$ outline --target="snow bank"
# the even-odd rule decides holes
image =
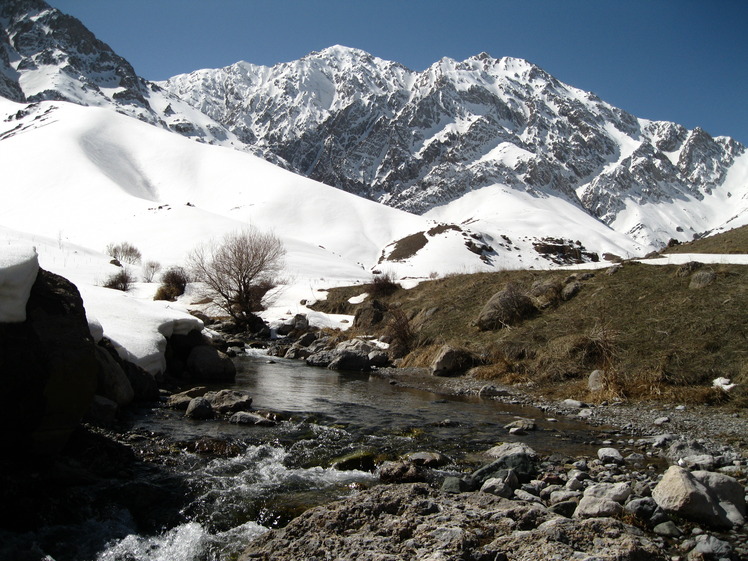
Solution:
[[[10,245],[0,250],[0,322],[23,322],[26,318],[26,306],[32,286],[37,276],[39,266],[37,252],[33,246],[19,245]]]
[[[183,311],[171,308],[169,303],[139,300],[123,292],[90,285],[80,285],[79,289],[83,298],[86,309],[100,326],[104,336],[110,339],[122,358],[134,363],[153,375],[166,370],[165,353],[167,338],[174,334],[184,334],[192,330],[202,330],[203,324],[200,320]]]

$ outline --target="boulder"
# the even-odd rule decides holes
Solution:
[[[624,458],[618,450],[614,448],[606,447],[598,450],[597,454],[599,459],[604,463],[611,463],[624,464]]]
[[[700,289],[710,285],[716,280],[717,274],[712,270],[699,270],[692,274],[689,284],[689,289]]]
[[[383,303],[377,300],[372,300],[366,302],[359,306],[354,315],[353,327],[365,330],[369,330],[381,323],[384,319],[387,308]]]
[[[513,497],[515,490],[519,489],[520,482],[513,470],[501,470],[488,479],[481,485],[480,490],[482,492],[488,493],[507,498]]]
[[[574,281],[569,283],[564,286],[561,292],[561,298],[564,302],[570,300],[579,293],[583,285],[579,282]]]
[[[225,354],[212,347],[203,345],[192,349],[187,360],[187,371],[190,380],[211,381],[234,381],[236,374],[236,367],[229,357]]]
[[[717,489],[706,485],[723,485],[731,490],[733,486],[724,480],[718,481],[702,473],[699,479],[687,470],[679,466],[671,466],[654,489],[652,495],[658,506],[666,511],[674,513],[689,520],[702,523],[717,528],[729,528],[742,520],[743,516],[739,511],[745,512],[745,501],[741,486],[741,493],[742,499],[737,504],[732,502],[731,493],[723,490],[718,494]],[[720,474],[713,474],[734,481],[734,479]]]
[[[516,286],[509,284],[502,291],[495,293],[483,307],[476,321],[477,329],[484,331],[498,329],[514,325],[535,314],[537,310],[531,299]]]
[[[588,376],[588,390],[591,392],[596,392],[603,391],[606,387],[606,379],[605,372],[601,370],[595,370]]]
[[[406,460],[399,460],[397,461],[388,461],[383,463],[379,468],[379,477],[382,482],[387,483],[413,483],[426,481],[426,477],[423,469],[413,462]]]
[[[591,496],[611,500],[623,504],[632,492],[629,483],[625,482],[614,483],[603,482],[591,485],[585,489],[584,496]]]
[[[169,396],[167,402],[167,406],[174,409],[186,410],[190,402],[195,398],[204,396],[208,392],[208,388],[204,386],[198,386],[186,391]]]
[[[135,394],[131,383],[125,372],[120,365],[107,350],[97,345],[94,348],[96,357],[99,367],[97,379],[98,380],[96,393],[113,401],[119,406],[125,406],[129,404],[134,400]]]
[[[118,410],[118,404],[110,399],[100,395],[95,395],[88,411],[85,417],[86,421],[97,426],[103,427],[107,427],[111,426],[115,423]]]
[[[326,368],[333,370],[354,371],[369,371],[371,366],[368,354],[362,354],[354,350],[344,350],[340,351],[336,350],[333,354],[333,358]]]
[[[334,351],[330,350],[319,350],[321,351],[314,352],[307,357],[305,361],[307,365],[312,366],[321,367],[325,368],[325,367],[329,366],[335,357]]]
[[[0,323],[0,372],[3,378],[3,391],[7,397],[0,412],[0,438],[6,448],[18,456],[24,453],[55,454],[61,450],[84,414],[88,411],[94,397],[99,369],[94,342],[90,332],[82,300],[76,287],[64,278],[40,269],[32,286],[26,304],[26,320],[9,323]]]
[[[586,518],[611,517],[620,515],[623,511],[623,507],[618,502],[605,498],[590,496],[583,496],[578,505],[573,515],[574,518]]]
[[[251,410],[252,398],[249,393],[245,391],[224,389],[216,392],[206,392],[203,396],[210,404],[213,410],[218,413],[223,414],[234,413],[240,411],[247,411]]]
[[[275,426],[278,422],[258,414],[245,411],[240,411],[235,413],[230,417],[229,422],[235,424],[262,426]]]
[[[368,450],[360,450],[335,459],[331,462],[331,466],[335,469],[343,471],[355,470],[370,471],[370,472],[375,470],[375,452]]]
[[[706,534],[702,534],[695,537],[696,546],[689,553],[688,557],[689,561],[719,559],[717,560],[732,559],[733,549],[730,543],[713,536]]]
[[[388,353],[382,350],[376,349],[378,350],[371,351],[368,355],[369,361],[371,366],[379,368],[388,366],[390,363],[390,359]]]
[[[438,452],[430,452],[422,451],[420,452],[415,452],[409,453],[404,456],[407,460],[420,466],[429,467],[439,467],[448,464],[450,461],[448,457]]]
[[[436,376],[447,376],[461,373],[467,370],[473,366],[475,362],[475,357],[468,351],[452,347],[448,345],[443,345],[431,364],[431,373]]]
[[[725,511],[727,518],[731,521],[734,526],[740,526],[745,523],[746,509],[745,491],[742,485],[734,478],[725,474],[709,471],[699,470],[692,472],[692,476],[709,490],[713,494],[721,508]]]
[[[506,443],[492,448],[486,452],[487,456],[495,458],[493,462],[475,471],[472,476],[478,487],[502,470],[513,470],[520,482],[529,482],[538,472],[537,464],[538,460],[537,454],[533,449],[526,445],[521,443]]]
[[[185,412],[185,417],[197,420],[202,420],[214,418],[214,412],[208,400],[203,397],[196,397],[191,400]]]
[[[376,350],[373,345],[360,339],[354,339],[347,341],[343,341],[336,346],[333,352],[333,357],[327,367],[334,370],[364,371],[368,371],[370,367],[369,353]]]

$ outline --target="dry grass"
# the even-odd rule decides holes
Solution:
[[[723,376],[748,387],[748,266],[723,265],[715,269],[716,280],[702,289],[689,289],[690,276],[676,277],[677,266],[655,266],[627,263],[613,276],[597,270],[592,278],[582,281],[582,291],[569,301],[556,300],[559,272],[519,271],[453,276],[422,283],[412,290],[401,290],[388,297],[387,302],[399,306],[410,318],[418,346],[406,358],[403,366],[428,366],[437,347],[444,343],[464,347],[490,363],[472,371],[478,377],[508,383],[533,382],[537,390],[560,397],[588,396],[587,377],[595,368],[606,372],[605,390],[596,393],[597,399],[615,397],[724,404],[726,396],[711,389],[712,379]],[[480,331],[473,325],[483,305],[509,282],[548,302],[536,315],[502,330]],[[730,395],[731,405],[748,404],[748,390],[737,387]],[[348,298],[362,291],[362,287],[331,291],[329,299]]]
[[[722,234],[715,235],[690,242],[682,243],[668,248],[662,253],[705,253],[728,254],[744,254],[748,253],[748,225],[743,227],[734,229]]]

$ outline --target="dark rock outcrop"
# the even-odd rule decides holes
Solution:
[[[59,452],[91,404],[97,385],[98,365],[94,342],[89,329],[82,300],[76,287],[65,278],[40,269],[27,303],[27,320],[21,323],[0,324],[0,371],[5,395],[10,397],[0,412],[0,440],[17,454],[21,451],[48,454]]]

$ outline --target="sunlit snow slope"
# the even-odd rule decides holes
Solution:
[[[433,225],[427,219],[375,203],[287,172],[253,156],[225,148],[197,143],[108,110],[57,102],[45,102],[27,107],[3,99],[0,107],[11,120],[4,119],[0,131],[0,165],[4,171],[1,189],[0,226],[32,233],[102,251],[109,242],[128,241],[138,247],[146,258],[169,264],[182,264],[188,251],[202,241],[250,225],[275,232],[287,245],[289,274],[353,279],[369,278],[383,248],[392,241]],[[435,256],[417,273],[428,274],[440,262],[446,267],[471,267],[483,262],[458,243],[451,254]],[[407,267],[393,263],[388,268]]]

